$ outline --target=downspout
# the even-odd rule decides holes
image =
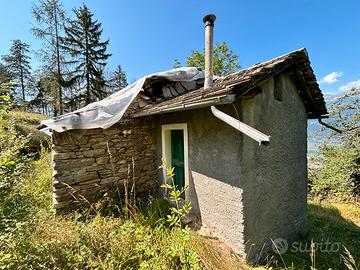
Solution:
[[[341,130],[337,129],[337,128],[330,125],[322,121],[323,118],[328,118],[328,116],[323,117],[325,116],[318,118],[318,122],[322,125],[336,132],[341,134],[342,132]]]
[[[211,110],[215,117],[216,117],[241,132],[259,143],[259,145],[268,145],[270,140],[270,136],[267,135],[244,123],[243,123],[236,119],[228,115],[217,109],[213,106],[211,106]]]

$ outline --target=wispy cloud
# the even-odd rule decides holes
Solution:
[[[360,80],[356,80],[358,81],[351,81],[344,85],[339,88],[342,91],[349,91],[354,88],[360,88]]]
[[[335,71],[327,75],[318,82],[321,84],[332,84],[339,81],[338,78],[339,78],[343,76],[343,72],[339,72]]]

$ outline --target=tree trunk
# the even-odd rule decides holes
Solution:
[[[89,57],[88,38],[88,34],[86,31],[85,36],[85,43],[86,41],[85,48],[86,65],[85,69],[86,74],[86,105],[90,103],[90,74],[89,61]]]
[[[60,115],[63,114],[62,92],[62,88],[60,83],[61,77],[60,61],[59,42],[58,25],[57,14],[57,10],[54,10],[55,29],[56,41],[56,48],[57,66],[57,81],[58,85],[59,101],[59,105]]]
[[[19,60],[20,72],[20,78],[21,82],[22,94],[22,98],[24,102],[25,100],[25,96],[24,81],[24,77],[22,63],[21,55]]]

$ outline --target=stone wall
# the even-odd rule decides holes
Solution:
[[[137,198],[155,193],[157,186],[157,174],[155,130],[152,118],[142,119],[124,119],[108,129],[72,130],[60,133],[53,133],[53,201],[54,207],[58,213],[79,207],[83,201],[94,201],[106,192],[113,193],[119,189],[122,195],[126,183],[129,186],[129,195],[132,188]]]

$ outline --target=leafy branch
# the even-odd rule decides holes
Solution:
[[[183,187],[178,189],[174,183],[174,178],[175,174],[174,171],[174,167],[168,167],[165,159],[162,159],[162,165],[158,168],[166,170],[166,183],[160,186],[160,187],[165,189],[169,199],[176,206],[170,208],[170,214],[167,215],[167,221],[171,227],[175,226],[181,228],[181,221],[190,211],[192,206],[190,201],[183,201],[182,196],[188,188],[188,186]]]

